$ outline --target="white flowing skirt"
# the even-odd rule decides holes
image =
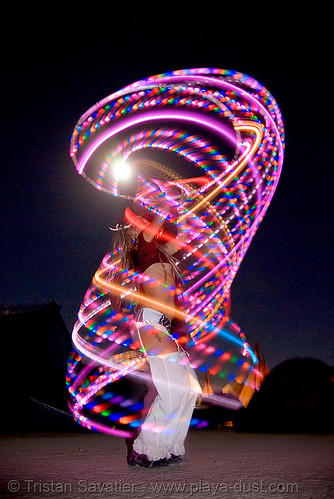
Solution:
[[[151,355],[147,357],[151,372],[152,379],[158,393],[152,404],[148,413],[142,425],[141,430],[133,445],[133,449],[140,454],[144,454],[152,461],[170,457],[172,455],[182,456],[185,452],[184,442],[187,435],[197,397],[201,390],[195,371],[190,367],[187,355],[183,351],[159,355]]]

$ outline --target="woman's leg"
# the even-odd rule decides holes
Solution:
[[[145,454],[149,460],[154,461],[165,458],[169,458],[173,455],[182,456],[185,452],[184,444],[198,394],[200,389],[195,371],[190,367],[187,355],[181,351],[168,354],[160,355],[153,355],[148,357],[153,382],[158,393],[143,424],[139,435],[134,442],[133,449],[139,454]]]
[[[190,367],[188,357],[171,335],[171,325],[169,319],[157,311],[143,307],[137,311],[135,319],[138,338],[145,353],[149,354],[147,358],[152,378],[157,394],[141,427],[140,432],[133,445],[133,449],[139,454],[144,454],[152,461],[169,458],[173,455],[182,456],[184,452],[184,443],[189,427],[197,397],[201,391],[195,371]]]

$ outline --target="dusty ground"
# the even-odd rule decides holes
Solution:
[[[213,497],[224,498],[270,498],[334,499],[334,436],[307,435],[279,435],[237,434],[233,430],[201,431],[192,430],[188,435],[187,446],[187,463],[164,469],[151,469],[131,468],[126,464],[124,440],[96,433],[42,434],[19,436],[1,436],[1,497],[18,498],[66,497],[73,499],[86,497],[93,498],[177,498],[192,497],[196,499]]]

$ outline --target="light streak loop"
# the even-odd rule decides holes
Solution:
[[[214,392],[210,401],[227,406],[240,407],[239,399],[229,403],[221,393],[230,381],[238,380],[247,385],[252,373],[258,374],[257,357],[242,331],[230,318],[230,293],[233,280],[272,199],[280,177],[284,152],[284,126],[278,105],[267,89],[254,79],[239,72],[214,68],[194,68],[157,75],[136,82],[110,95],[93,106],[80,118],[72,134],[70,153],[78,173],[95,187],[111,195],[131,200],[154,213],[160,213],[155,195],[158,188],[166,193],[167,203],[180,214],[170,220],[177,225],[179,233],[186,235],[185,241],[171,238],[177,249],[175,256],[183,276],[183,304],[177,312],[178,318],[185,323],[192,340],[188,344],[183,337],[178,338],[183,347],[189,350],[192,364],[204,376],[209,376]],[[121,267],[120,254],[116,251],[105,255],[83,300],[72,335],[75,348],[69,360],[67,381],[70,395],[70,406],[76,419],[85,427],[121,436],[129,433],[141,423],[137,405],[130,396],[116,392],[118,383],[126,378],[148,381],[145,361],[131,335],[134,308],[137,303],[168,311],[158,300],[153,301],[137,290],[145,275]],[[113,174],[113,164],[117,161],[130,163],[137,182],[136,189],[132,191]],[[176,200],[167,195],[176,186],[182,194],[182,199]],[[121,310],[114,305],[117,296],[123,297]]]

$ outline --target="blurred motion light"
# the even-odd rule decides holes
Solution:
[[[204,397],[213,404],[237,410],[257,386],[261,373],[257,356],[241,329],[230,317],[231,301],[231,286],[251,242],[271,202],[281,174],[285,145],[284,123],[277,102],[268,90],[254,78],[236,71],[216,68],[189,68],[151,76],[133,83],[100,101],[83,114],[75,128],[71,140],[70,153],[78,173],[97,188],[113,196],[129,200],[150,216],[161,209],[168,214],[168,233],[178,250],[172,255],[182,274],[182,282],[175,290],[175,295],[179,294],[175,308],[170,309],[159,296],[153,300],[141,291],[143,281],[148,279],[152,289],[157,282],[122,259],[122,244],[106,253],[94,276],[82,302],[72,334],[74,348],[68,363],[67,384],[70,397],[69,405],[76,421],[89,429],[127,438],[140,425],[147,407],[141,412],[131,394],[136,391],[135,384],[127,393],[127,380],[145,384],[151,381],[147,360],[133,334],[136,305],[141,305],[161,311],[169,308],[176,320],[173,335],[190,355],[189,360],[202,379]],[[226,395],[225,386],[234,381],[246,388],[236,401]],[[139,225],[140,215],[131,220]],[[196,427],[206,426],[202,420]],[[125,384],[116,384],[125,377]]]
[[[114,175],[117,179],[118,180],[127,180],[131,175],[131,169],[128,163],[124,161],[115,161],[112,166],[112,170]]]

